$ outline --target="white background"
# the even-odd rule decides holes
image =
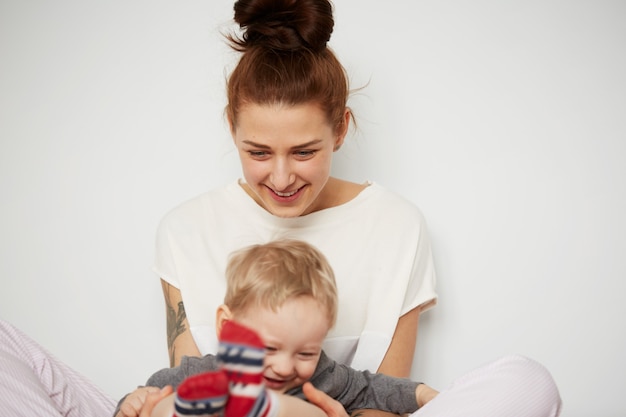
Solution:
[[[565,401],[564,417],[625,416],[626,284],[626,2],[605,0],[503,1],[392,1],[336,0],[336,28],[331,43],[349,73],[353,87],[363,87],[351,101],[359,126],[335,159],[334,174],[360,182],[370,178],[402,194],[422,208],[431,230],[439,282],[440,304],[422,317],[413,375],[440,389],[469,369],[508,353],[522,353],[543,362],[553,373]],[[232,1],[42,1],[1,0],[0,15],[0,317],[15,324],[117,398],[167,364],[163,302],[158,278],[151,272],[156,225],[164,213],[182,201],[235,178],[240,172],[223,116],[225,77],[237,56],[226,48],[219,31],[228,27]]]

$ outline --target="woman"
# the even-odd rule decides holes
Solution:
[[[234,17],[241,29],[241,35],[228,37],[235,49],[243,53],[228,81],[228,101],[226,112],[232,137],[241,161],[243,179],[185,202],[166,215],[158,230],[155,272],[160,276],[167,308],[168,337],[171,365],[177,365],[183,355],[201,355],[217,352],[213,312],[221,302],[225,291],[224,272],[228,253],[245,246],[285,236],[314,244],[327,256],[336,274],[340,299],[338,320],[324,347],[331,358],[354,367],[401,377],[409,376],[416,343],[419,314],[436,303],[435,278],[430,246],[422,216],[414,205],[374,183],[358,184],[329,176],[333,154],[344,142],[352,116],[347,104],[349,89],[345,71],[327,44],[333,29],[332,5],[326,0],[248,0],[235,2]],[[549,375],[541,366],[524,358],[509,357],[481,369],[445,393],[446,401],[433,401],[431,408],[448,416],[463,402],[462,415],[520,415],[557,416],[561,401]],[[481,398],[487,391],[498,400],[492,404],[482,400],[473,408],[461,399],[465,395]],[[533,409],[526,414],[514,400],[534,394]],[[377,410],[364,410],[358,415],[379,415]],[[501,402],[515,405],[499,409]]]
[[[171,363],[177,365],[182,355],[196,355],[214,352],[216,347],[213,312],[222,299],[225,288],[224,271],[228,254],[245,245],[263,242],[285,235],[313,243],[328,256],[337,274],[341,307],[338,322],[325,347],[336,359],[362,369],[376,370],[398,376],[409,376],[415,344],[419,314],[435,303],[435,278],[430,246],[421,214],[411,203],[373,183],[358,184],[330,176],[332,156],[341,147],[348,131],[351,115],[346,105],[349,91],[344,69],[326,44],[333,29],[332,6],[327,0],[302,2],[286,1],[239,1],[235,3],[235,19],[244,32],[241,38],[230,37],[234,47],[244,53],[228,82],[228,103],[226,111],[234,143],[239,153],[244,179],[202,195],[176,208],[164,218],[158,232],[155,270],[161,278],[168,311],[169,348]]]
[[[348,131],[351,113],[347,106],[349,88],[344,69],[327,45],[334,25],[331,4],[326,0],[305,2],[283,1],[239,1],[235,3],[235,20],[244,31],[241,37],[230,37],[233,46],[243,53],[228,82],[228,101],[226,113],[234,143],[239,153],[244,179],[200,196],[176,208],[165,217],[158,232],[155,270],[161,278],[168,311],[168,336],[171,365],[177,365],[183,355],[198,355],[215,352],[217,344],[213,313],[222,300],[225,288],[224,271],[228,254],[244,245],[266,242],[278,236],[287,236],[312,242],[327,255],[337,274],[341,306],[338,321],[324,348],[333,358],[356,368],[382,372],[395,376],[409,377],[415,346],[419,314],[435,303],[435,278],[430,246],[421,214],[411,203],[372,183],[357,184],[330,176],[332,156],[341,147]]]

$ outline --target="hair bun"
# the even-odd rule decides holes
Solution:
[[[262,45],[275,50],[287,51],[305,48],[317,51],[325,48],[333,30],[334,22],[332,12],[332,6],[329,0],[237,0],[234,6],[234,19],[244,33],[240,39],[230,38],[240,49],[245,50],[253,46]]]

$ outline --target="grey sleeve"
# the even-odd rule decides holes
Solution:
[[[205,372],[214,371],[218,369],[218,365],[215,356],[211,355],[207,355],[201,358],[197,357],[183,357],[180,365],[172,368],[165,368],[158,371],[149,378],[144,386],[156,387],[161,388],[171,384],[175,391],[182,381],[188,377],[197,374]],[[119,401],[115,410],[113,416],[117,414],[122,403],[129,394],[127,394]]]
[[[165,368],[153,374],[147,381],[146,386],[153,386],[161,388],[165,386],[170,385],[176,390],[179,384],[188,377],[193,375],[205,372],[213,371],[218,369],[217,360],[213,355],[207,355],[201,358],[197,357],[183,357],[180,365],[172,368]]]
[[[397,414],[412,413],[418,409],[415,394],[416,389],[419,383],[406,378],[396,378],[381,374],[377,374],[366,371],[358,371],[344,365],[339,364],[333,361],[323,353],[317,368],[310,381],[313,385],[341,403],[349,414],[354,410],[363,409],[375,409]],[[288,393],[302,397],[301,388]]]

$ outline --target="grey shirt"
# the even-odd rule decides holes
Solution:
[[[317,367],[310,381],[314,386],[342,404],[348,413],[360,409],[376,409],[397,414],[412,413],[418,409],[415,394],[416,388],[419,383],[406,378],[396,378],[367,371],[358,371],[334,361],[322,352]],[[175,390],[183,380],[190,376],[200,373],[219,370],[217,358],[213,355],[207,355],[203,357],[183,357],[180,366],[162,369],[151,376],[145,386],[163,387],[170,384]],[[301,387],[288,390],[286,394],[295,396],[305,399]],[[119,401],[116,413],[125,397]]]

